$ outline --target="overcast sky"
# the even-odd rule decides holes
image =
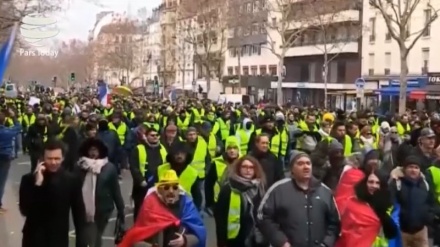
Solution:
[[[102,11],[109,10],[115,11],[120,13],[127,12],[130,8],[133,15],[137,15],[137,10],[145,6],[150,14],[152,9],[158,6],[161,0],[65,0],[69,2],[65,6],[67,10],[59,13],[55,17],[58,21],[58,25],[60,29],[60,34],[58,38],[63,40],[76,39],[86,40],[88,35],[88,31],[93,28],[95,21],[96,14]],[[89,2],[97,2],[100,4],[94,4]],[[98,6],[96,5],[105,5],[103,6]]]

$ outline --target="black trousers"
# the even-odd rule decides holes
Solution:
[[[35,170],[37,165],[38,165],[39,155],[32,153],[30,154],[31,170],[32,174]]]
[[[137,187],[133,187],[132,193],[132,197],[134,204],[134,209],[133,213],[134,221],[135,222],[138,215],[139,211],[141,207],[148,189],[149,188],[145,187],[135,186]]]

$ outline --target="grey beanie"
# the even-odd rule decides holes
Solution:
[[[290,153],[290,157],[289,164],[291,165],[297,160],[302,157],[306,157],[310,158],[308,154],[302,151],[296,150],[292,150]]]
[[[328,145],[328,150],[329,152],[340,151],[344,149],[342,144],[338,141],[336,139],[332,139],[330,143]]]

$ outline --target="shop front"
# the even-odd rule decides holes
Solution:
[[[422,101],[426,107],[428,111],[436,111],[439,107],[440,109],[440,73],[428,73],[427,82],[426,86],[418,90],[412,91],[409,96],[411,100],[415,100]]]
[[[389,110],[393,113],[398,107],[399,97],[401,88],[399,80],[393,79],[394,80],[389,80],[388,85],[384,85],[379,89],[374,92],[380,96],[379,102],[380,102],[379,108],[380,106],[381,111],[385,112]],[[417,101],[420,100],[421,94],[423,94],[425,88],[427,84],[427,77],[419,77],[417,78],[411,78],[407,80],[407,86],[406,93],[408,98],[407,105],[410,108],[414,108],[415,109]]]

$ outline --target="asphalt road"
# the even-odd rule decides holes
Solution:
[[[5,194],[2,201],[8,212],[0,216],[0,247],[21,247],[21,232],[24,220],[24,218],[20,215],[17,203],[18,203],[18,193],[19,185],[22,175],[30,171],[30,164],[28,156],[20,156],[18,159],[14,160],[10,170],[8,179],[5,190]],[[126,205],[126,226],[131,227],[133,223],[131,202],[130,197],[132,182],[131,176],[128,171],[123,174],[123,178],[120,183],[121,187],[121,191]],[[208,234],[208,242],[207,247],[216,246],[215,235],[215,226],[213,218],[205,216],[204,219]],[[114,241],[113,234],[115,222],[115,218],[111,218],[104,235],[103,247],[114,247]],[[69,233],[70,239],[70,246],[73,247],[75,242],[74,228],[72,227]]]

